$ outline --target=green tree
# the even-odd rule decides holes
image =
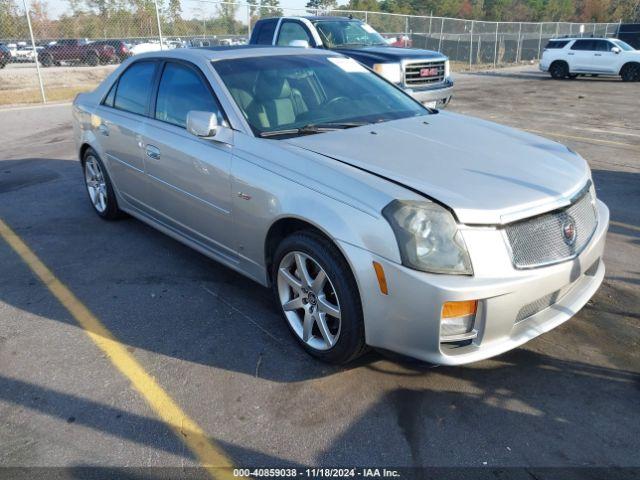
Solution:
[[[283,15],[283,11],[280,7],[280,3],[279,0],[262,0],[260,10],[260,15],[264,17],[275,17]]]

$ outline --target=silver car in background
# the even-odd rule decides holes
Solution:
[[[604,279],[603,253],[609,216],[607,207],[597,199],[586,160],[563,145],[479,119],[427,109],[393,85],[347,57],[320,49],[269,48],[185,49],[139,55],[123,63],[93,92],[79,95],[73,105],[74,134],[91,203],[100,217],[113,220],[126,212],[263,285],[270,286],[293,335],[309,353],[328,362],[348,363],[371,345],[439,364],[462,364],[494,356],[518,346],[568,320],[589,300]]]

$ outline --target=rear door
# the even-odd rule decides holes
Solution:
[[[148,211],[148,206],[143,202],[146,181],[144,160],[142,153],[142,136],[145,120],[148,116],[153,83],[159,63],[155,61],[138,61],[129,66],[119,77],[97,110],[99,120],[95,126],[95,133],[103,146],[106,156],[107,168],[119,192],[127,201],[140,210]]]
[[[171,60],[164,63],[156,94],[152,116],[147,122],[143,139],[146,171],[149,178],[149,188],[146,192],[145,202],[153,208],[157,220],[228,259],[232,257],[232,235],[230,177],[232,150],[230,145],[196,137],[186,131],[186,118],[189,111],[196,110],[216,113],[220,124],[226,123],[224,113],[207,80],[197,66],[185,61]]]
[[[568,57],[570,69],[571,72],[590,72],[593,64],[593,56],[595,52],[595,42],[591,39],[579,39],[574,42],[568,53]]]

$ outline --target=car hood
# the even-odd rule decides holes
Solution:
[[[570,199],[582,189],[590,179],[590,171],[586,161],[563,145],[527,133],[486,121],[447,112],[398,120],[378,124],[283,140],[291,145],[335,159],[407,187],[446,205],[454,211],[460,222],[468,224],[503,224],[554,209],[569,203]]]
[[[408,48],[402,48],[382,45],[380,46],[366,46],[350,48],[340,47],[333,49],[335,51],[351,57],[365,57],[374,62],[397,62],[406,59],[445,59],[445,56],[438,52],[428,50]]]

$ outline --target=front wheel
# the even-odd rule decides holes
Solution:
[[[620,74],[623,81],[627,82],[636,81],[640,81],[640,64],[632,63],[634,64],[625,65]]]
[[[364,353],[366,349],[364,338],[364,323],[358,288],[349,266],[339,251],[329,240],[313,232],[299,232],[291,235],[281,242],[275,253],[272,272],[272,280],[274,295],[291,331],[296,339],[307,352],[313,356],[329,363],[342,364],[348,363]]]

